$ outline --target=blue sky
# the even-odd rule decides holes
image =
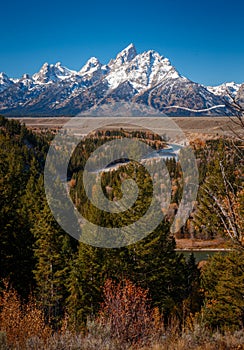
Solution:
[[[84,63],[92,56],[97,56],[102,63],[106,63],[127,45],[133,42],[139,53],[153,48],[164,56],[168,57],[181,74],[193,80],[204,84],[215,85],[227,81],[244,82],[244,0],[235,1],[217,0],[184,0],[143,0],[139,1],[127,0],[84,1],[80,0],[39,1],[27,0],[17,1],[5,0],[0,5],[1,15],[0,71],[4,71],[11,77],[19,77],[24,73],[32,74],[40,69],[44,62],[55,63],[59,61],[69,68],[79,70]]]

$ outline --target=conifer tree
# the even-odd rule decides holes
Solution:
[[[43,309],[44,309],[47,320],[57,326],[62,317],[64,312],[65,300],[67,296],[66,280],[68,275],[71,262],[72,262],[74,253],[72,245],[72,238],[70,237],[63,231],[54,218],[46,202],[43,208],[40,212],[32,231],[36,240],[34,251],[35,251],[36,265],[34,272],[37,285],[38,295],[38,299]]]
[[[213,256],[204,267],[202,273],[202,287],[203,285],[205,299],[202,311],[203,315],[203,319],[207,325],[213,328],[230,329],[232,328],[237,329],[243,327],[244,323],[244,264],[244,255],[242,250],[234,251],[227,254],[222,254],[220,253]]]
[[[8,278],[11,285],[20,293],[22,297],[27,297],[33,285],[33,277],[32,270],[34,266],[34,260],[32,247],[33,243],[33,237],[30,231],[29,218],[27,214],[24,210],[24,201],[27,181],[29,174],[30,161],[29,156],[26,151],[26,146],[18,142],[18,135],[12,135],[12,140],[9,134],[19,131],[18,124],[7,121],[4,125],[6,129],[2,129],[0,136],[0,267],[0,278]]]

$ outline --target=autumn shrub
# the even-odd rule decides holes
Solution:
[[[27,303],[22,303],[17,293],[14,289],[10,288],[5,283],[5,288],[2,292],[0,299],[0,332],[6,335],[6,340],[8,345],[18,349],[23,349],[25,345],[27,340],[33,337],[37,337],[45,341],[50,335],[50,331],[49,327],[45,324],[44,319],[44,315],[42,311],[38,308],[36,302],[32,297]]]
[[[150,301],[148,295],[148,290],[145,290],[128,280],[124,280],[117,284],[110,279],[105,282],[104,289],[104,300],[98,321],[103,325],[109,327],[111,338],[119,340],[122,343],[131,345],[147,343],[149,340],[161,326],[161,320],[158,309],[152,309],[150,306]]]

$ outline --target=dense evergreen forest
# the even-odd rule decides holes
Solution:
[[[81,336],[84,345],[89,335],[94,338],[106,333],[106,339],[110,339],[112,345],[101,345],[101,349],[126,349],[158,341],[176,326],[178,335],[201,328],[201,333],[228,332],[242,331],[244,324],[244,192],[243,188],[244,174],[243,150],[241,142],[223,138],[203,142],[199,140],[192,143],[198,165],[200,188],[194,209],[186,224],[175,234],[177,238],[192,238],[211,239],[224,236],[229,250],[222,254],[217,254],[199,267],[193,255],[188,259],[176,251],[175,237],[170,233],[170,226],[176,214],[182,196],[183,176],[180,164],[174,159],[168,159],[166,163],[172,184],[171,203],[164,219],[150,235],[136,243],[125,247],[110,249],[94,247],[77,241],[66,233],[55,220],[47,203],[44,187],[44,170],[45,160],[53,134],[48,132],[34,133],[18,122],[1,117],[0,122],[0,307],[0,350],[2,341],[6,349],[45,348],[45,341],[56,334],[61,334],[63,329],[74,337]],[[108,131],[100,131],[83,139],[71,157],[67,176],[70,195],[77,208],[91,222],[107,227],[126,225],[145,212],[150,202],[151,190],[151,179],[140,164],[124,163],[118,170],[107,171],[102,174],[102,186],[104,194],[112,201],[121,198],[121,183],[124,178],[133,178],[142,189],[133,208],[122,215],[107,213],[95,207],[87,200],[82,181],[84,168],[89,155],[99,146],[112,139],[126,136],[141,139],[155,149],[163,148],[166,142],[158,136],[144,132]],[[13,335],[25,324],[34,329],[32,334],[26,336]],[[40,338],[37,347],[26,345],[27,340],[33,335]],[[70,345],[67,349],[95,349],[95,345],[74,347]],[[38,320],[27,321],[26,315],[30,316],[32,311]],[[10,325],[14,317],[22,326]],[[66,349],[59,344],[55,349]]]

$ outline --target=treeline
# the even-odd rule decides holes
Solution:
[[[64,232],[54,218],[47,204],[43,182],[43,169],[51,137],[32,133],[16,121],[0,118],[0,127],[0,275],[2,293],[7,288],[14,288],[20,296],[23,304],[27,303],[31,295],[35,298],[38,308],[42,310],[45,323],[55,330],[59,330],[65,318],[69,328],[78,331],[86,329],[88,317],[96,317],[104,300],[103,287],[108,279],[118,283],[129,281],[142,290],[148,290],[148,298],[151,309],[157,309],[166,326],[174,316],[177,319],[182,328],[186,319],[195,317],[209,328],[238,329],[243,326],[244,318],[243,292],[244,288],[243,270],[244,266],[243,252],[239,251],[224,255],[217,255],[200,271],[192,255],[188,261],[183,255],[175,253],[175,241],[170,232],[171,217],[167,217],[150,235],[135,244],[122,248],[110,249],[93,247],[77,241]],[[102,184],[105,196],[112,200],[121,197],[121,173],[134,178],[143,189],[137,200],[136,206],[124,216],[111,216],[95,208],[86,200],[81,181],[85,163],[90,153],[107,140],[98,138],[86,138],[77,148],[70,162],[69,171],[71,195],[76,205],[91,222],[107,227],[125,225],[147,209],[150,199],[150,178],[139,165],[132,164],[122,167],[120,173],[104,172]],[[218,174],[218,167],[214,168],[215,155],[225,155],[224,144],[215,142],[203,147],[196,147],[196,155],[198,160],[202,183],[209,172]],[[172,189],[175,203],[180,201],[181,170],[179,164],[172,160],[167,162],[172,179],[177,186]],[[203,221],[207,219],[210,226],[215,225],[224,234],[217,215],[207,216],[201,202],[199,206],[196,224],[199,230],[207,230]],[[235,172],[235,176],[229,180],[239,184],[240,178]],[[235,162],[234,155],[228,156],[228,161]],[[210,228],[210,237],[215,230]]]

